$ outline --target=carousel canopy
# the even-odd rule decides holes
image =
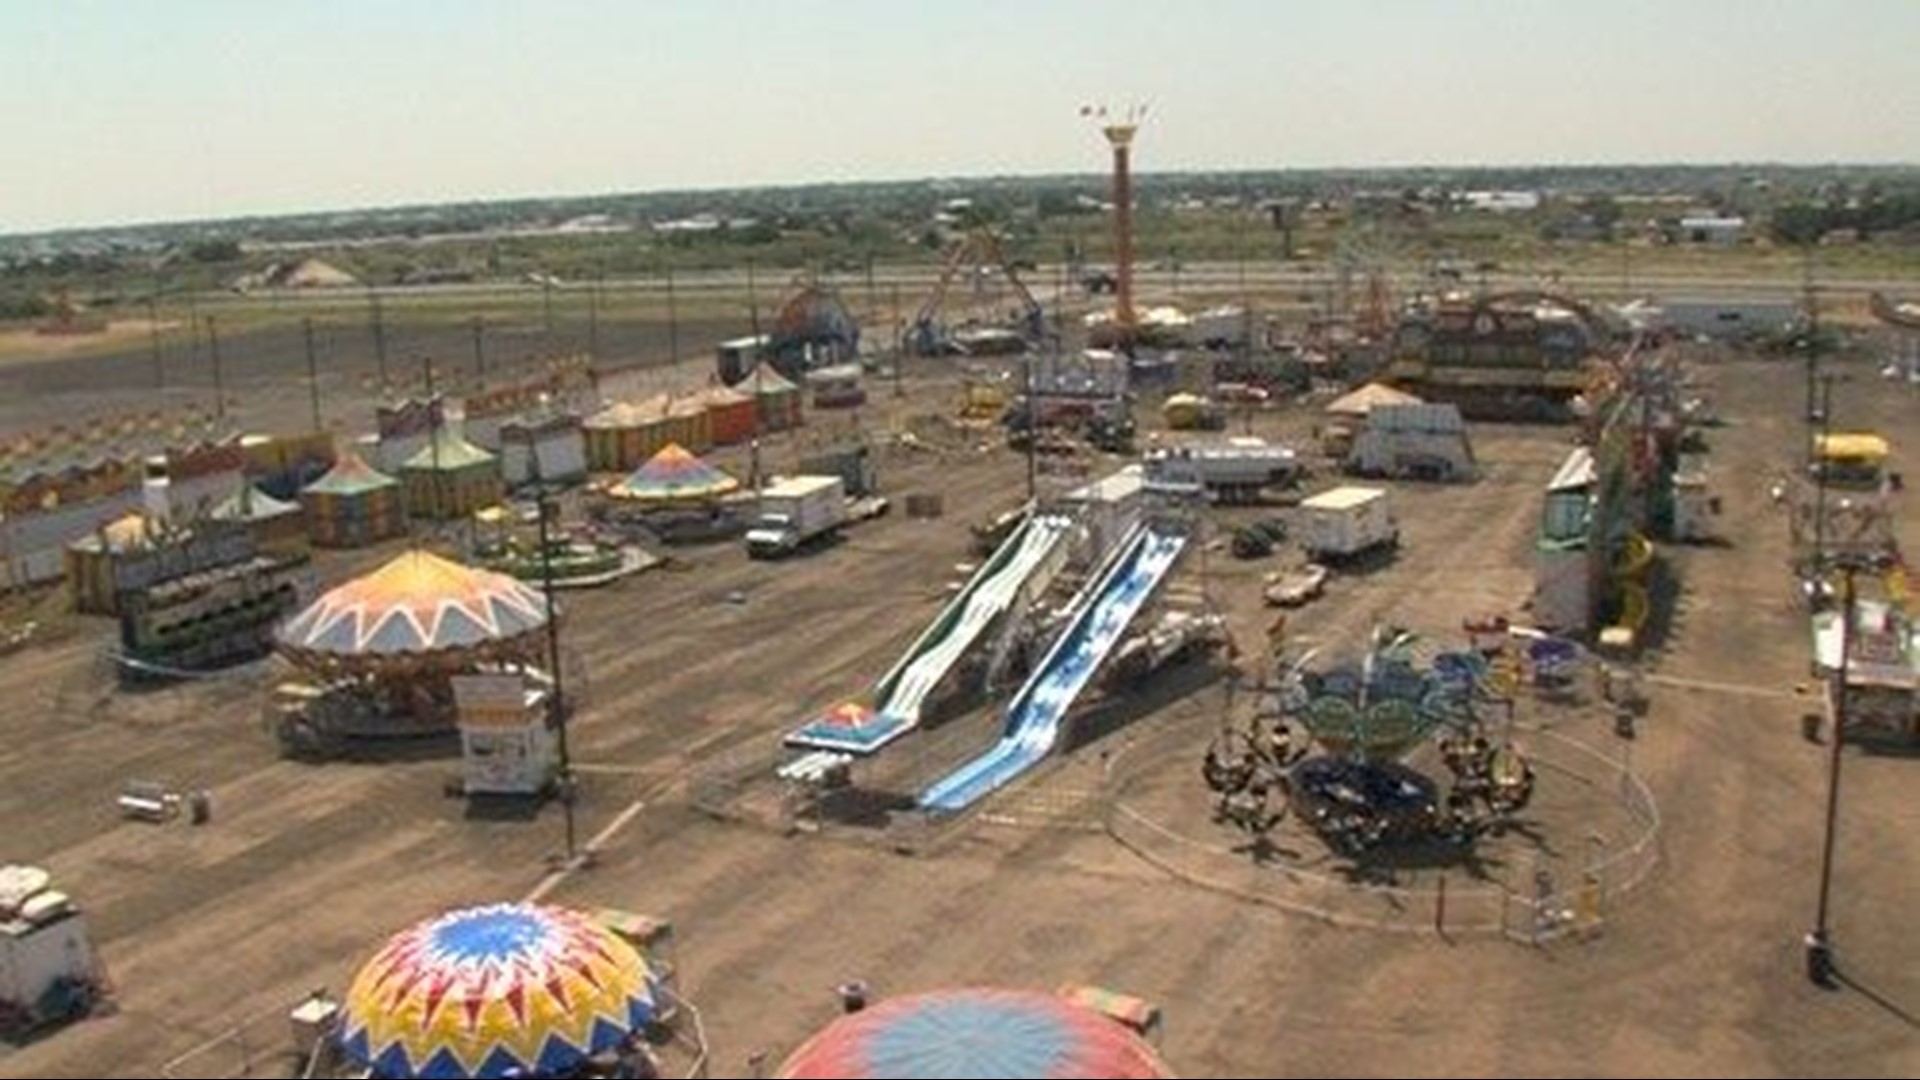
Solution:
[[[770,364],[762,363],[756,366],[750,378],[740,385],[744,387],[750,386],[754,395],[772,395],[797,392],[798,388],[796,384],[784,376]]]
[[[210,514],[215,520],[248,522],[268,520],[300,512],[301,506],[278,499],[244,481],[238,491],[214,507]]]
[[[375,469],[362,458],[350,450],[342,453],[333,468],[305,488],[305,492],[346,496],[360,495],[379,489],[397,487],[398,481]]]
[[[535,588],[505,574],[470,568],[421,550],[401,555],[374,572],[333,589],[283,625],[278,632],[280,644],[294,653],[342,658],[384,658],[468,648],[516,638],[541,628],[546,620],[546,598]]]
[[[436,430],[428,442],[403,464],[404,470],[454,471],[489,464],[495,460],[494,455],[470,442],[457,432],[445,427]]]
[[[1384,406],[1419,404],[1421,399],[1411,394],[1381,383],[1369,383],[1335,400],[1325,407],[1329,414],[1359,417],[1368,416],[1375,407]]]
[[[777,1075],[783,1078],[897,1078],[903,1080],[926,1078],[1105,1078],[1127,1080],[1172,1076],[1153,1049],[1129,1029],[1101,1014],[1057,996],[1035,992],[971,989],[897,998],[840,1018],[789,1058]]]
[[[457,911],[426,921],[396,936],[358,973],[347,996],[340,1041],[348,1055],[383,1078],[555,1077],[577,1068],[587,1057],[615,1048],[641,1030],[656,1014],[656,978],[634,947],[584,915],[558,908],[527,905],[500,905]]]
[[[702,501],[728,494],[740,488],[738,481],[675,443],[670,443],[626,478],[609,490],[609,494],[618,499],[665,504]]]

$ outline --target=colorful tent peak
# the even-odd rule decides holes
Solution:
[[[243,480],[235,492],[211,510],[211,518],[222,521],[262,521],[301,512],[298,505],[279,499]]]
[[[546,625],[546,600],[535,588],[507,575],[468,567],[422,550],[400,555],[376,571],[331,590],[284,624],[277,634],[282,645],[295,652],[341,657],[370,655],[383,656],[428,653],[514,639]]]
[[[901,1080],[966,1077],[981,1080],[1010,1080],[1014,1078],[1142,1080],[1172,1076],[1153,1048],[1132,1031],[1109,1017],[1056,995],[1025,991],[965,989],[895,998],[836,1020],[788,1059],[777,1075],[783,1078],[895,1078]]]
[[[610,490],[609,494],[616,498],[642,502],[696,502],[717,498],[737,490],[740,485],[736,479],[688,451],[677,443],[670,443]]]
[[[398,481],[374,468],[355,452],[349,450],[342,453],[332,468],[305,488],[306,493],[344,495],[357,495],[384,488],[398,487]]]
[[[657,1013],[657,978],[634,947],[589,917],[566,909],[535,905],[496,905],[449,912],[395,935],[357,975],[348,993],[340,1040],[349,1057],[386,1078],[550,1077],[568,1074],[590,1056],[613,1050],[642,1031]]]
[[[426,443],[403,464],[405,470],[424,470],[443,471],[454,470],[493,463],[494,455],[470,442],[459,432],[443,427],[436,430]]]

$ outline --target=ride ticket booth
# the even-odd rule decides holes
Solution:
[[[545,680],[523,673],[458,674],[451,679],[463,756],[463,792],[467,795],[538,795],[547,790],[559,773],[557,733],[549,725],[548,699],[552,688]]]

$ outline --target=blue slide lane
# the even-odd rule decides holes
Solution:
[[[927,789],[918,799],[921,809],[943,813],[958,813],[1002,787],[1045,757],[1057,742],[1060,723],[1180,555],[1187,536],[1140,527],[1122,544],[1121,553],[1082,595],[1083,601],[1068,627],[1009,705],[1005,736],[990,749]]]
[[[1071,528],[1067,518],[1045,515],[1024,523],[978,571],[875,687],[872,700],[878,704],[872,712],[818,717],[786,737],[788,746],[866,755],[874,753],[919,726],[925,701],[970,648],[974,647],[992,624],[1009,610],[1030,578],[1047,560]]]

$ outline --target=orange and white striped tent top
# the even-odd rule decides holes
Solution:
[[[428,552],[412,550],[373,572],[333,589],[284,624],[277,633],[281,646],[295,655],[334,659],[395,657],[474,648],[517,639],[545,626],[546,598],[535,588],[508,575],[468,567]]]

